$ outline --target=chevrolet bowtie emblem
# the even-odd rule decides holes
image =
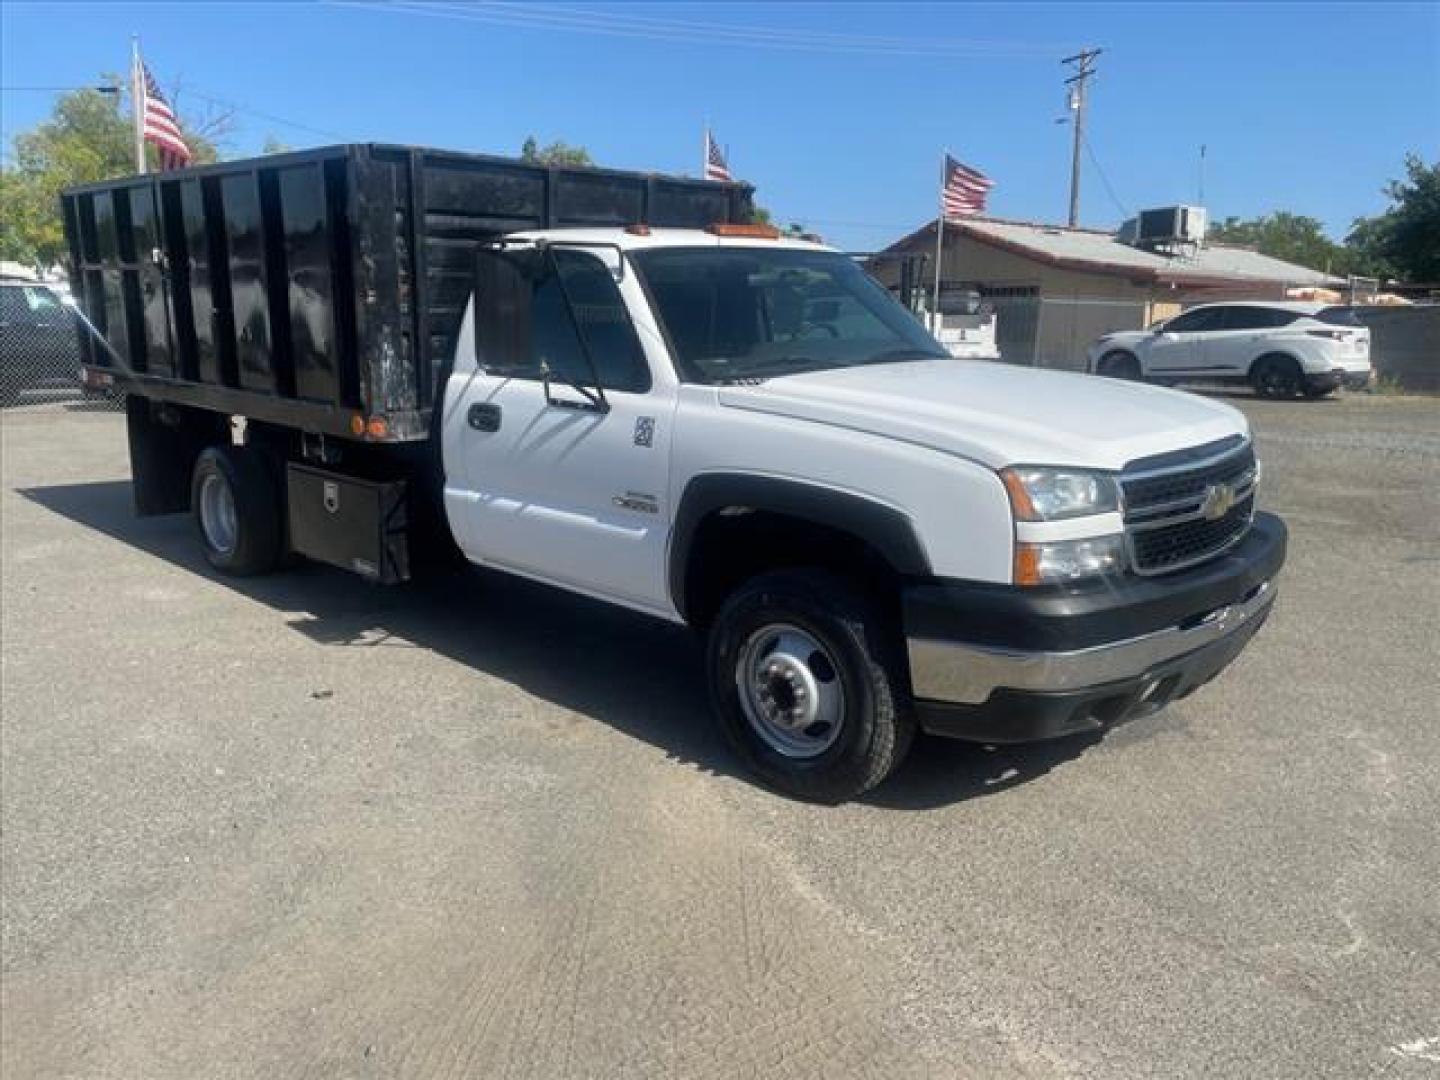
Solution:
[[[1200,509],[1205,520],[1213,521],[1222,517],[1230,511],[1236,502],[1236,490],[1228,484],[1215,484],[1207,487]]]

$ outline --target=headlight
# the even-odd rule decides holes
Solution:
[[[1122,535],[1112,535],[1093,538],[1037,543],[1017,543],[1015,551],[1014,578],[1017,585],[1036,585],[1051,582],[1068,581],[1121,571],[1125,565],[1125,549]]]
[[[1082,470],[1042,467],[1016,466],[1001,471],[1000,475],[1008,492],[1015,518],[1021,521],[1050,521],[1115,511],[1119,509],[1119,493],[1115,481],[1107,474]]]

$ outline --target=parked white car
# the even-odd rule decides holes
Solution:
[[[1370,331],[1359,322],[1351,308],[1308,302],[1271,302],[1217,303],[1198,306],[1147,330],[1110,333],[1097,340],[1088,350],[1088,370],[1106,376],[1170,383],[1194,381],[1246,381],[1262,396],[1275,398],[1320,397],[1340,387],[1363,388],[1371,381]]]

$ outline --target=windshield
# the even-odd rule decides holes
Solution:
[[[660,248],[635,253],[632,257],[644,280],[678,360],[683,379],[706,382],[778,376],[847,366],[949,357],[914,318],[850,259],[838,253],[778,248],[770,250],[747,248]]]

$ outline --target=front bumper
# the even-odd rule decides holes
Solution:
[[[1274,579],[1283,564],[1287,537],[1281,520],[1261,513],[1244,540],[1225,554],[1192,570],[1165,576],[1035,590],[956,582],[917,582],[905,592],[905,617],[912,687],[921,724],[933,733],[988,742],[1023,742],[1100,729],[1162,707],[1212,679],[1239,654],[1269,614],[1276,595]]]

